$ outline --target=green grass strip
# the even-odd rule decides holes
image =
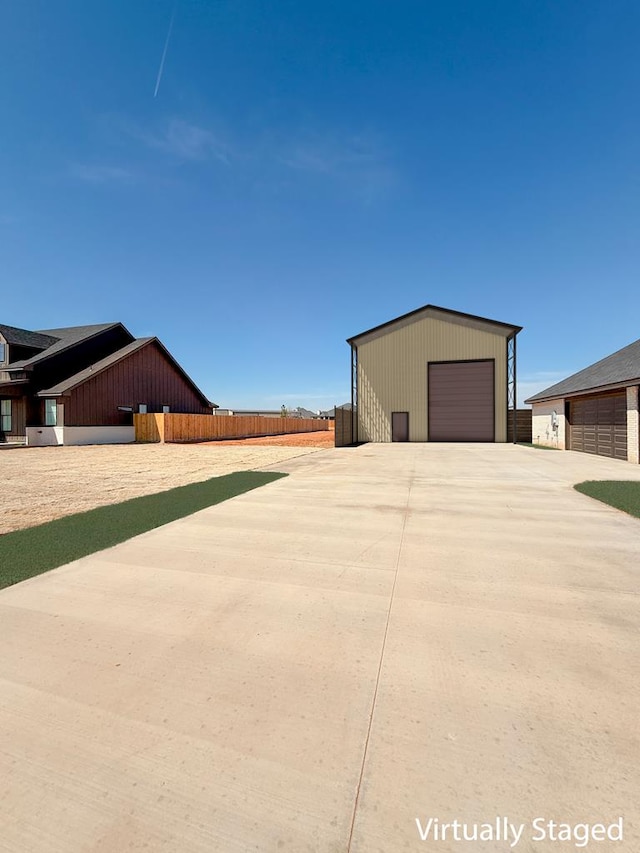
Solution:
[[[640,518],[640,481],[586,481],[573,486],[577,491],[636,517]]]
[[[245,471],[235,473],[102,507],[65,517],[37,526],[0,535],[0,589],[72,561],[120,543],[135,536],[284,477],[287,474]]]
[[[542,450],[558,450],[559,448],[551,446],[536,444],[529,442],[517,442],[518,445],[532,448]]]

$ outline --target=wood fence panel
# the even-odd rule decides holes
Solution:
[[[191,442],[254,437],[329,430],[329,422],[318,419],[284,418],[273,418],[254,416],[216,416],[192,414],[167,413],[159,414],[134,415],[136,442]]]
[[[516,440],[519,442],[532,442],[532,409],[516,409]],[[513,410],[508,412],[507,433],[507,442],[513,442]]]
[[[162,442],[164,439],[164,428],[163,415],[150,413],[151,414],[134,414],[133,418],[136,442]]]
[[[357,412],[353,413],[353,418],[351,410],[337,408],[335,411],[335,446],[338,447],[348,446],[354,443],[353,426],[353,419],[357,416]]]

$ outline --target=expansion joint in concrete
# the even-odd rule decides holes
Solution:
[[[373,696],[369,714],[367,730],[351,820],[346,853],[351,853],[352,844],[362,785],[367,758],[382,670],[397,582],[404,537],[409,510],[412,487],[414,482],[415,464],[414,458],[414,465],[409,482],[406,503],[403,518],[393,579],[379,659]]]

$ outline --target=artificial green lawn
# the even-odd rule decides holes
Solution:
[[[112,546],[145,532],[286,476],[281,473],[237,472],[231,474],[106,506],[58,519],[38,526],[5,534],[0,536],[0,589],[95,552]]]
[[[576,490],[593,498],[636,517],[640,518],[640,481],[586,481],[573,486]]]
[[[556,450],[559,448],[544,445],[536,444],[529,442],[517,442],[518,445],[524,446],[536,449],[547,450]]]

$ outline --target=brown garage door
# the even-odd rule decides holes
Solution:
[[[626,392],[618,394],[577,399],[570,402],[570,449],[625,460],[627,456]]]
[[[494,360],[432,363],[428,364],[428,424],[430,441],[458,441],[491,442],[495,439],[494,372]]]

